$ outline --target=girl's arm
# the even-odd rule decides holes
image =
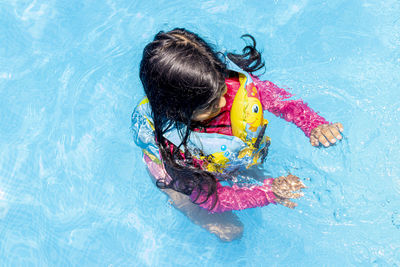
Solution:
[[[232,210],[241,210],[245,209],[265,206],[271,203],[275,204],[276,195],[272,191],[272,184],[274,179],[264,179],[264,184],[260,186],[242,187],[238,187],[237,185],[229,186],[223,186],[217,181],[217,195],[212,195],[204,202],[206,198],[206,192],[200,193],[195,189],[190,196],[192,201],[212,213],[219,213]],[[215,206],[213,205],[216,200]]]
[[[229,186],[223,186],[217,181],[217,196],[218,194],[216,205],[213,207],[215,196],[210,196],[206,202],[202,203],[206,198],[206,192],[199,194],[197,190],[194,190],[190,196],[192,201],[196,200],[195,203],[201,203],[199,206],[213,213],[218,211],[218,213],[231,210],[240,210],[250,208],[265,206],[271,203],[276,204],[274,200],[276,197],[271,188],[273,182],[272,178],[264,180],[264,185],[259,186],[243,187],[238,187],[237,185]],[[150,172],[155,179],[160,180],[160,179],[168,182],[169,176],[166,172],[162,164],[163,163],[157,163],[151,159],[147,154],[144,154],[144,159]]]
[[[283,118],[287,121],[292,122],[302,130],[308,138],[310,136],[312,130],[318,126],[324,124],[330,124],[323,117],[319,115],[300,99],[296,100],[287,100],[293,95],[283,89],[268,81],[260,81],[257,77],[253,77],[254,83],[259,92],[263,108],[277,116]]]
[[[274,179],[270,178],[264,180],[264,184],[260,186],[240,187],[236,185],[231,186],[223,186],[217,181],[217,195],[210,196],[205,202],[207,193],[203,191],[199,194],[198,190],[194,190],[190,196],[190,199],[201,207],[212,213],[219,213],[227,211],[236,210],[266,206],[271,203],[275,204],[278,203],[293,209],[297,204],[289,200],[292,198],[298,198],[302,196],[302,192],[294,193],[305,187],[298,177],[289,174],[287,177],[281,177]],[[162,164],[151,160],[149,156],[145,154],[144,159],[152,176],[156,179],[161,179],[167,182],[170,179]]]
[[[217,196],[211,196],[203,203],[199,202],[206,200],[206,192],[201,193],[199,197],[197,191],[193,192],[190,197],[194,203],[199,203],[200,207],[207,209],[211,213],[220,212],[265,206],[270,203],[283,205],[292,209],[298,205],[290,199],[298,198],[304,195],[300,190],[306,187],[297,176],[289,174],[288,176],[282,176],[274,179],[270,178],[265,180],[263,186],[239,187],[235,185],[231,187],[223,186],[219,183],[217,183]],[[214,202],[217,197],[217,199],[214,207]]]

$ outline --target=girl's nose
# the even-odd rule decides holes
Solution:
[[[219,102],[219,107],[217,108],[221,108],[225,107],[226,103],[226,100],[224,96],[222,96]]]

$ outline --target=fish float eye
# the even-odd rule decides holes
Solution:
[[[252,108],[253,113],[258,113],[259,109],[257,104],[254,104]]]

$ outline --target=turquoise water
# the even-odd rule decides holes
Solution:
[[[400,266],[400,154],[399,149],[400,95],[400,2],[393,0],[341,0],[319,1],[314,0],[262,1],[126,1],[0,1],[0,266],[266,266]],[[345,128],[345,139],[337,145],[326,149],[312,148],[300,130],[286,122],[271,115],[268,133],[272,140],[269,158],[264,167],[275,177],[290,172],[303,178],[308,187],[294,212],[279,205],[237,212],[245,227],[243,239],[230,243],[223,243],[194,224],[170,205],[166,196],[153,186],[143,164],[140,151],[133,143],[130,130],[130,114],[143,95],[138,76],[138,65],[144,45],[161,29],[168,30],[176,26],[185,27],[198,33],[221,50],[239,50],[243,45],[239,35],[250,33],[255,36],[266,61],[266,71],[262,78],[290,88],[329,120],[342,122]]]

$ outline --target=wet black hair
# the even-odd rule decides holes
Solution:
[[[202,204],[196,202],[201,193],[206,192],[207,196],[205,202],[210,196],[215,195],[214,206],[217,200],[216,187],[217,180],[215,174],[202,169],[193,159],[187,147],[187,143],[192,129],[193,113],[208,109],[221,96],[229,70],[227,69],[225,57],[222,53],[216,51],[195,33],[182,28],[176,28],[167,32],[161,31],[155,35],[154,40],[145,46],[140,66],[140,78],[151,107],[156,142],[159,148],[165,169],[172,179],[169,183],[158,179],[157,184],[158,188],[170,188],[179,192],[189,195],[196,189],[198,193],[195,203]],[[250,38],[252,44],[246,45],[241,54],[227,53],[227,57],[244,70],[251,73],[263,68],[264,64],[260,54],[256,49],[256,40],[250,35],[246,34],[241,38]],[[172,145],[164,136],[172,127],[176,128],[181,137],[182,142],[177,146]]]

